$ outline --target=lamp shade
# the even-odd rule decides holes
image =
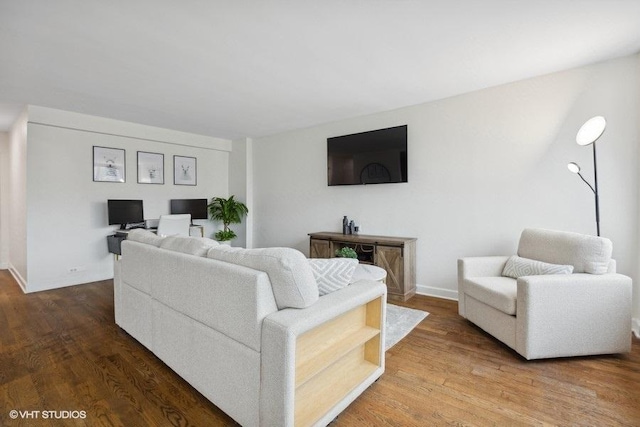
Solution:
[[[595,116],[583,124],[579,130],[576,136],[576,141],[578,145],[585,146],[591,144],[597,140],[603,133],[606,127],[606,121],[604,117],[600,116]]]
[[[573,173],[579,173],[581,170],[580,166],[576,163],[575,162],[571,162],[567,164],[567,169]]]

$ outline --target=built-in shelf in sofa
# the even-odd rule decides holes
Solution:
[[[296,360],[295,425],[312,425],[330,408],[340,401],[348,393],[381,366],[381,361],[382,299],[379,297],[309,331],[298,338],[296,346]]]

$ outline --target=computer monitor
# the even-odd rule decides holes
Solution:
[[[191,219],[208,219],[207,199],[172,199],[170,202],[170,214],[191,214]]]
[[[127,229],[129,224],[135,224],[144,222],[143,204],[143,200],[130,200],[110,199],[108,202],[108,221],[109,225],[119,224],[121,229]]]

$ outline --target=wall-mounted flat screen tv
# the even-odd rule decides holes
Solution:
[[[171,214],[191,214],[191,219],[208,219],[207,199],[172,199],[170,202],[170,210]]]
[[[121,225],[121,229],[126,229],[131,224],[138,224],[144,222],[143,204],[143,200],[130,200],[110,199],[107,204],[108,206],[108,221],[109,225],[113,225],[117,224]]]
[[[407,125],[394,127],[347,135],[327,138],[328,163],[328,186],[345,185],[399,183],[407,182]]]

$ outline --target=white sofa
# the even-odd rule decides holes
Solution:
[[[115,262],[114,280],[115,318],[117,324],[146,347],[207,398],[243,426],[327,425],[384,372],[384,321],[386,314],[386,286],[378,282],[361,281],[320,297],[317,283],[303,253],[287,248],[247,249],[230,248],[209,239],[189,237],[158,237],[148,233],[135,231],[122,244],[122,257]]]
[[[612,244],[609,239],[573,233],[540,229],[525,229],[520,238],[517,257],[502,256],[462,258],[458,260],[459,314],[503,342],[527,359],[532,359],[629,352],[631,347],[631,278],[616,273],[616,264],[612,257]]]

